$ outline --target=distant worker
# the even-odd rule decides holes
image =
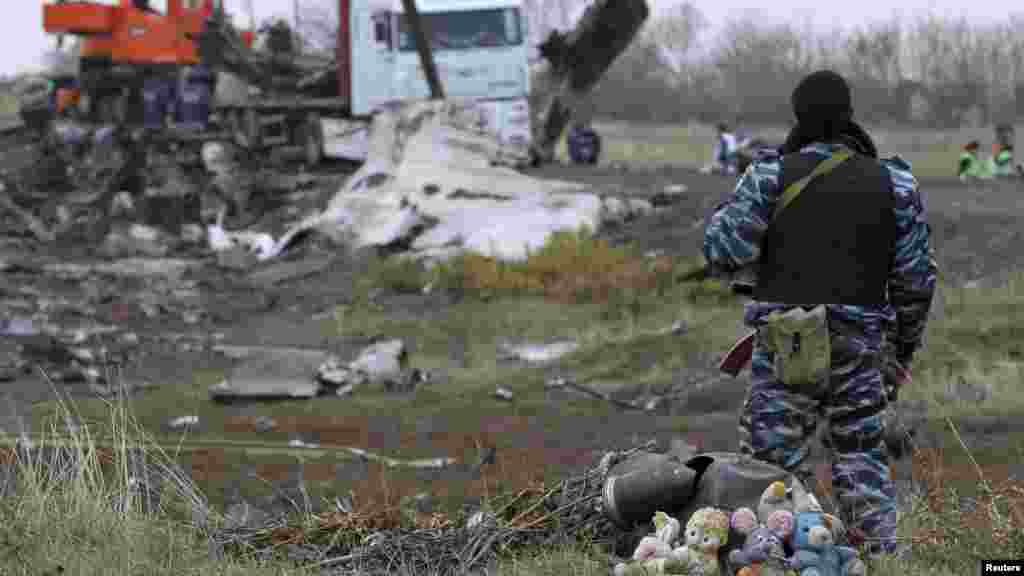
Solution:
[[[1013,159],[1013,149],[1012,144],[1008,144],[1002,145],[994,143],[993,148],[991,174],[996,177],[1007,177],[1015,175],[1015,169]]]
[[[793,91],[792,102],[797,122],[781,149],[758,156],[740,179],[731,196],[709,218],[702,251],[713,275],[727,277],[748,269],[758,273],[743,319],[756,333],[749,388],[739,421],[740,451],[793,472],[809,486],[816,485],[807,456],[821,418],[827,419],[833,493],[852,540],[863,540],[870,554],[902,553],[896,538],[898,506],[885,438],[887,411],[899,385],[881,374],[884,361],[908,368],[921,344],[934,293],[937,272],[918,184],[907,163],[898,157],[880,158],[871,137],[852,119],[851,93],[847,82],[833,71],[818,71],[804,78]]]
[[[995,134],[995,142],[993,149],[992,157],[989,163],[990,172],[993,177],[1009,177],[1019,174],[1019,165],[1015,166],[1013,153],[1015,140],[1015,132],[1013,124],[1001,123],[994,126]]]
[[[51,82],[51,105],[56,116],[61,117],[73,116],[77,109],[81,96],[77,81],[74,77],[63,76],[57,78]]]
[[[969,179],[979,178],[982,176],[984,167],[979,155],[980,144],[977,140],[973,140],[963,147],[963,151],[960,156],[958,167],[958,176],[961,181],[965,181]]]
[[[601,151],[601,141],[600,137],[594,129],[586,122],[579,121],[574,123],[568,135],[567,146],[571,161],[575,164],[597,165]]]
[[[717,124],[717,139],[713,154],[713,160],[710,171],[716,173],[734,175],[737,171],[737,143],[736,136],[725,122]]]

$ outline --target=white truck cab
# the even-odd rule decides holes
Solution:
[[[478,99],[487,112],[487,120],[502,142],[529,145],[530,128],[527,98],[529,90],[528,56],[525,19],[520,0],[417,0],[417,5],[446,97]],[[351,42],[351,114],[356,117],[370,116],[382,103],[429,98],[429,90],[412,33],[400,0],[352,0],[349,26]]]

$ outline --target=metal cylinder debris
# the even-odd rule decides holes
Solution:
[[[639,524],[646,524],[650,522],[655,512],[660,510],[670,513],[683,507],[693,496],[697,472],[682,462],[663,454],[642,453],[610,469],[603,490],[603,501],[605,513],[616,525],[628,530]]]

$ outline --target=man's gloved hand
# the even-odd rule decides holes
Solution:
[[[899,392],[903,386],[909,384],[912,380],[911,374],[908,368],[909,363],[909,359],[901,361],[891,355],[885,354],[881,369],[885,391],[889,403],[895,402],[898,398]]]

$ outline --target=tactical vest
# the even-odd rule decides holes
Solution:
[[[758,301],[794,304],[832,304],[880,306],[887,302],[887,282],[895,244],[896,228],[891,178],[886,168],[871,157],[856,154],[831,172],[811,181],[796,199],[768,227],[763,239],[758,267],[758,281],[753,296]],[[780,190],[811,173],[821,159],[817,154],[796,154],[785,155],[781,161]]]

